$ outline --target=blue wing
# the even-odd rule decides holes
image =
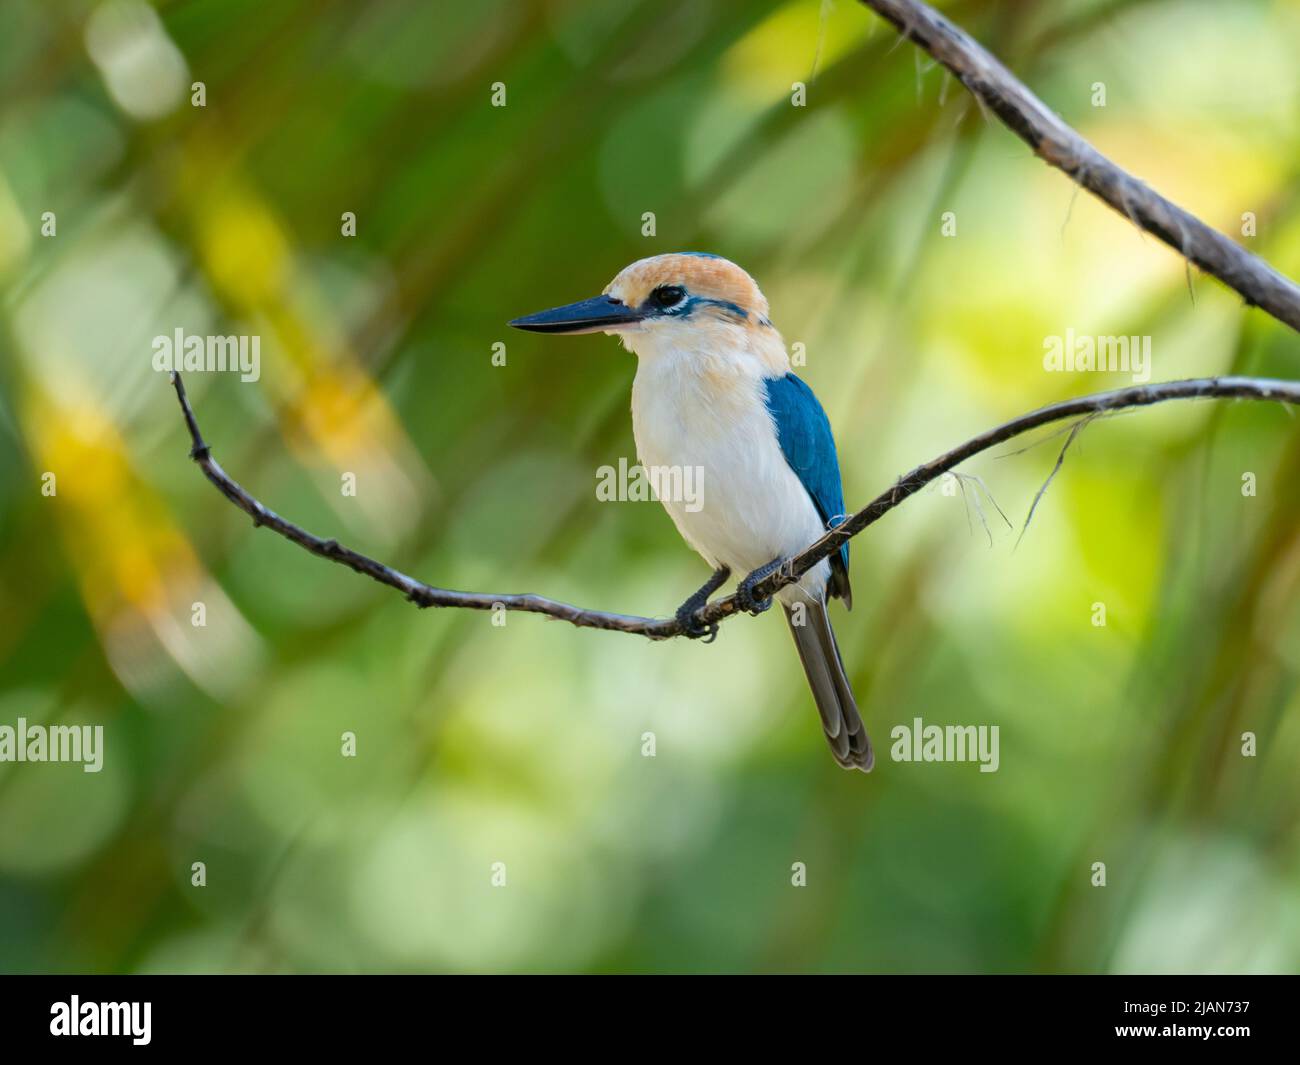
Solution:
[[[807,384],[791,372],[782,377],[765,379],[765,403],[774,420],[781,449],[787,461],[810,496],[823,522],[829,526],[839,524],[845,517],[842,483],[835,444],[829,422],[820,404]],[[832,576],[829,587],[830,593],[852,603],[848,577],[849,546],[846,542],[837,554],[831,557]]]

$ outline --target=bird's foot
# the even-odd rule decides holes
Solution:
[[[753,594],[753,587],[778,569],[785,560],[778,558],[752,572],[739,583],[735,596],[739,609],[755,616],[769,610],[772,605],[772,598],[756,599]]]
[[[709,597],[730,577],[730,569],[724,566],[719,568],[702,587],[685,601],[675,612],[676,621],[682,626],[683,634],[692,639],[704,638],[706,643],[711,643],[717,635],[719,625],[715,622],[704,624],[695,619],[695,614],[707,604]]]
[[[699,606],[693,606],[685,605],[677,610],[675,616],[677,621],[682,627],[682,634],[691,639],[703,639],[705,643],[712,643],[718,633],[719,627],[716,621],[704,625],[695,618],[695,614],[703,604]]]

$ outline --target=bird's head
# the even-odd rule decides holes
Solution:
[[[695,353],[725,349],[752,352],[769,372],[785,372],[778,364],[786,361],[784,345],[768,318],[768,303],[754,280],[744,269],[721,257],[700,253],[670,253],[642,259],[624,268],[598,296],[516,319],[508,323],[519,329],[544,333],[569,334],[601,332],[620,336],[625,346],[642,358],[653,358],[670,353]]]

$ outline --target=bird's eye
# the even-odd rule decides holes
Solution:
[[[651,292],[650,300],[657,308],[668,309],[678,305],[683,301],[686,295],[685,289],[681,286],[675,285],[661,285]]]

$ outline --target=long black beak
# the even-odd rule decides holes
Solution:
[[[577,334],[613,330],[639,322],[642,317],[637,311],[606,295],[602,295],[589,299],[511,320],[509,325],[522,330],[544,333],[561,334]]]

